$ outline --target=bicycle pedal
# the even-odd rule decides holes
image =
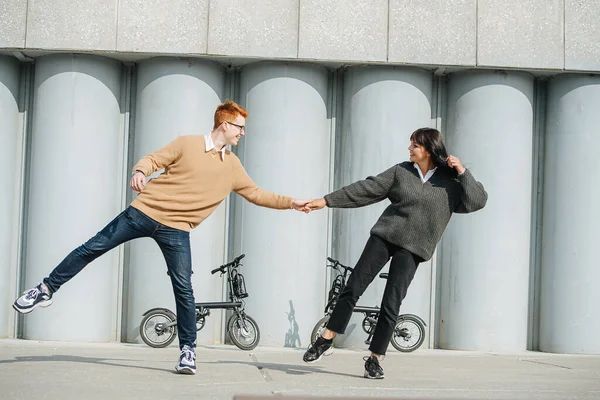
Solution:
[[[370,340],[366,340],[363,342],[367,345],[370,345],[371,343],[371,341]]]

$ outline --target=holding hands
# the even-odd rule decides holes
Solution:
[[[314,199],[307,204],[307,207],[312,211],[319,210],[326,206],[326,202],[324,198],[319,198],[321,199]]]
[[[311,201],[307,200],[302,200],[294,199],[291,207],[295,210],[303,212],[308,213],[312,210],[306,206]]]
[[[311,211],[319,210],[326,206],[326,202],[324,198],[308,200],[295,200],[292,204],[292,208],[298,211],[301,211],[307,213]]]

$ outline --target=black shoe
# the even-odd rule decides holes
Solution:
[[[374,356],[364,357],[365,363],[365,368],[364,377],[371,379],[384,379],[384,372],[381,366],[380,366],[378,358]]]
[[[308,348],[303,357],[303,361],[307,363],[312,363],[318,361],[323,355],[327,356],[333,353],[333,339],[325,339],[319,336],[313,345]]]

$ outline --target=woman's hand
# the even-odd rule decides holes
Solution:
[[[450,154],[446,160],[449,167],[456,169],[459,175],[463,173],[464,173],[465,169],[460,160],[456,157]]]
[[[324,198],[319,198],[321,199],[315,199],[309,202],[306,206],[312,211],[319,210],[326,206],[326,202]]]

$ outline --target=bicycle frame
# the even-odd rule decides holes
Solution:
[[[250,350],[256,347],[260,340],[260,330],[255,320],[245,313],[243,298],[248,297],[243,276],[238,270],[241,265],[240,260],[246,256],[242,254],[230,262],[212,270],[211,275],[221,271],[221,276],[227,273],[227,282],[229,290],[229,301],[209,302],[195,302],[196,330],[200,331],[205,325],[206,319],[214,309],[234,310],[227,323],[227,331],[232,342],[239,348],[243,350]],[[157,348],[170,346],[177,334],[177,317],[173,312],[165,308],[154,308],[144,313],[140,326],[140,335],[143,341],[150,346]]]
[[[215,309],[233,310],[235,314],[242,316],[245,314],[244,307],[244,303],[242,297],[238,297],[238,293],[234,286],[235,278],[236,280],[237,268],[243,265],[240,262],[241,258],[237,259],[230,263],[211,271],[212,274],[220,271],[222,276],[225,272],[227,275],[227,280],[228,284],[230,301],[222,302],[195,302],[197,324],[206,317],[210,315],[210,310]],[[202,328],[204,324],[202,321]],[[247,292],[245,297],[247,297]]]
[[[220,272],[227,275],[230,301],[222,302],[195,302],[196,315],[197,331],[200,331],[204,326],[206,317],[210,316],[210,311],[216,309],[233,310],[235,314],[241,317],[245,315],[244,304],[242,298],[237,296],[234,286],[234,275],[238,274],[237,269],[242,265],[240,261],[244,256],[244,254],[231,262],[211,271],[211,275]],[[170,313],[173,317],[173,321],[162,325],[163,329],[166,329],[177,325],[175,316],[170,310],[164,309]],[[154,310],[161,309],[163,308],[155,308],[144,313],[144,316]],[[242,319],[242,320],[245,325],[245,319]]]

